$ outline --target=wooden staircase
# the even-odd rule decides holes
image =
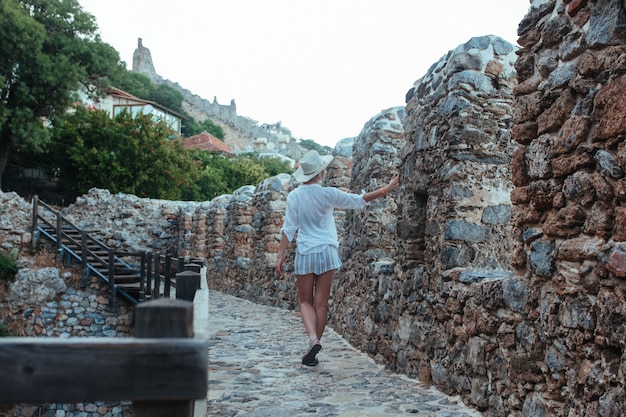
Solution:
[[[69,266],[76,263],[81,263],[83,284],[86,285],[89,276],[95,275],[107,284],[113,296],[121,296],[133,303],[164,297],[169,298],[176,287],[176,271],[182,271],[186,260],[147,251],[143,252],[135,252],[117,251],[100,242],[62,216],[60,212],[35,197],[33,201],[33,220],[32,231],[35,241],[44,238],[54,245],[63,263]]]

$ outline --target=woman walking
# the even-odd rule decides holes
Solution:
[[[321,156],[313,150],[306,153],[300,161],[299,166],[293,175],[301,185],[289,193],[287,197],[285,217],[283,224],[276,268],[276,274],[281,274],[289,243],[296,239],[296,249],[294,267],[300,304],[300,311],[303,324],[309,339],[309,344],[302,358],[302,365],[313,366],[319,364],[316,356],[322,347],[320,342],[326,326],[328,303],[332,283],[336,271],[341,265],[338,250],[338,239],[333,212],[335,208],[344,209],[356,209],[364,207],[368,202],[383,196],[397,188],[399,184],[399,176],[394,176],[386,186],[371,192],[358,194],[345,192],[333,187],[325,187],[321,186],[326,176],[326,169],[332,160],[333,156]]]

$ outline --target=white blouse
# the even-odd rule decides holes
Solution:
[[[364,207],[366,203],[363,197],[365,193],[357,194],[345,192],[333,187],[323,187],[319,184],[302,184],[287,195],[286,208],[284,223],[281,231],[291,243],[298,231],[296,252],[300,254],[319,253],[330,245],[338,247],[338,239],[333,212],[335,208],[344,209],[356,209]]]

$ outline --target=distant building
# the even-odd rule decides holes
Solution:
[[[106,111],[113,117],[114,117],[126,110],[134,117],[140,114],[150,114],[155,121],[164,121],[179,137],[181,134],[181,129],[183,116],[155,102],[138,98],[120,89],[113,87],[107,87],[104,92],[104,96],[94,100],[85,94],[81,94],[81,98],[84,104]]]
[[[210,152],[214,154],[218,154],[229,157],[233,157],[233,152],[229,145],[226,144],[216,137],[205,131],[205,132],[183,139],[183,148],[188,149],[197,149]]]

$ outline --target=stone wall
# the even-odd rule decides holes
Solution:
[[[11,336],[68,338],[73,337],[127,337],[132,335],[132,327],[133,307],[120,300],[114,309],[110,308],[110,297],[107,285],[94,276],[90,278],[86,287],[83,287],[75,273],[68,271],[62,273],[57,267],[42,268],[31,261],[26,263],[22,259],[16,281],[10,285],[9,298],[0,297],[0,327],[8,324],[7,331]],[[131,401],[113,402],[97,402],[24,404],[26,403],[0,403],[0,416],[72,416],[97,417],[130,417],[134,415]],[[8,312],[14,314],[9,320]],[[0,294],[4,294],[0,285]]]
[[[512,262],[517,267],[520,284],[528,289],[519,304],[519,318],[510,326],[515,336],[505,362],[519,364],[516,372],[511,372],[508,384],[524,400],[524,410],[533,410],[534,415],[573,415],[612,416],[623,415],[626,398],[624,387],[626,302],[624,298],[626,255],[626,211],[625,207],[626,133],[626,14],[624,2],[615,0],[559,1],[538,2],[518,28],[521,49],[516,66],[519,80],[515,93],[515,123],[512,134],[521,145],[513,160],[512,220],[516,245]]]
[[[448,392],[461,395],[468,404],[496,415],[505,415],[519,406],[519,402],[506,405],[499,386],[507,383],[509,369],[497,361],[489,362],[488,352],[496,351],[511,335],[508,323],[515,316],[516,286],[509,267],[512,243],[509,239],[510,192],[513,188],[509,166],[517,145],[511,137],[513,90],[515,86],[515,48],[500,38],[486,36],[475,38],[451,51],[432,67],[410,90],[404,119],[391,114],[384,123],[374,119],[373,123],[386,129],[363,132],[355,145],[353,188],[382,186],[395,172],[400,173],[402,184],[394,194],[370,204],[368,208],[349,219],[342,253],[346,261],[339,275],[333,300],[331,323],[352,344],[373,355],[393,369],[415,376]]]
[[[4,253],[12,253],[17,257],[20,249],[27,246],[31,243],[32,205],[23,199],[15,192],[4,193],[0,191],[0,247]]]
[[[13,192],[7,193],[0,192],[0,253],[10,253],[18,258],[16,264],[19,269],[13,282],[0,282],[0,334],[29,337],[127,337],[132,334],[133,307],[123,300],[119,300],[111,309],[108,286],[95,276],[90,277],[84,285],[76,265],[71,268],[59,265],[54,255],[41,253],[34,256],[29,253],[31,242],[32,204]],[[131,402],[109,402],[81,403],[68,404],[53,403],[39,404],[0,404],[0,415],[22,416],[77,415],[88,417],[127,417],[133,415]]]

